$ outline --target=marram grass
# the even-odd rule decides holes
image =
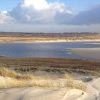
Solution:
[[[60,88],[72,88],[79,89],[84,91],[86,90],[86,86],[83,82],[74,80],[70,75],[66,74],[65,75],[62,79],[56,79],[56,80],[49,77],[42,77],[34,76],[31,74],[21,74],[11,70],[9,70],[6,68],[0,68],[0,88],[5,88],[20,87],[41,87],[45,88],[45,87]]]

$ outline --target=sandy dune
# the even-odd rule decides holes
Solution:
[[[12,78],[8,75],[12,75],[13,71],[8,72],[10,71],[6,69],[4,70],[0,71],[6,74],[3,74],[9,76],[9,77],[0,76],[0,88],[7,88],[5,89],[0,89],[0,100],[100,100],[100,78],[94,77],[93,80],[89,81],[88,81],[85,83],[82,82],[80,77],[79,79],[75,78],[78,76],[83,77],[79,75],[81,74],[73,74],[74,78],[73,78],[67,74],[64,76],[67,78],[61,78],[53,77],[49,79],[50,78],[42,78],[44,77],[38,78],[34,77],[34,80],[32,80],[22,81],[20,85],[20,83],[16,78]],[[52,75],[50,73],[48,74],[43,71],[44,72],[41,71],[37,72],[36,71],[35,75],[41,75],[41,76],[45,74],[46,76],[46,74],[50,76]],[[13,87],[19,86],[22,87],[23,82],[26,83],[28,82],[30,84],[27,84],[23,87],[28,86],[25,88],[10,88]],[[33,86],[34,87],[29,87],[29,86]],[[33,84],[33,83],[35,82],[35,84]],[[44,83],[48,82],[47,83],[47,84]],[[6,73],[11,73],[9,74]],[[36,84],[37,82],[37,85],[35,85]],[[56,75],[58,75],[57,73]],[[33,85],[31,85],[32,83]],[[17,73],[16,74],[17,76]]]
[[[24,89],[25,88],[21,89],[12,89],[4,90],[0,91],[0,100],[61,100],[64,95],[65,95],[66,91],[65,89],[49,89],[35,88],[28,88]]]
[[[0,90],[0,100],[100,100],[100,78],[98,79],[97,79],[91,82],[87,83],[85,84],[87,84],[87,88],[86,92],[80,91],[82,90],[74,89],[64,88],[58,89],[46,88],[42,89],[44,88],[34,88],[36,87],[32,88],[34,87],[26,88],[18,88],[8,89],[4,89]]]

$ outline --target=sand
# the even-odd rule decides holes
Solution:
[[[72,87],[67,87],[67,85],[63,87],[41,87],[37,86],[39,87],[34,86],[32,87],[16,88],[11,88],[11,86],[5,88],[7,89],[0,89],[0,100],[100,100],[100,79],[99,77],[95,77],[95,79],[93,76],[93,80],[89,81],[84,83],[86,87],[86,90],[81,90],[83,89]],[[10,84],[11,85],[13,84],[13,82],[17,83],[17,81],[12,78],[0,76],[0,81],[1,87],[4,87]],[[46,77],[46,75],[51,77],[55,79],[54,81],[58,83],[60,82],[63,83],[63,81],[59,78],[57,78],[57,76],[60,77],[59,76],[57,73],[56,75],[52,73],[47,73],[43,71],[42,71],[35,72],[35,75],[38,76],[40,75],[41,76],[45,75]],[[84,75],[83,76],[79,74],[80,73],[76,73],[71,74],[73,78],[74,75],[74,79],[75,81],[73,81],[74,83],[75,84],[78,84],[79,87],[80,85],[80,83],[78,83]],[[42,81],[43,83],[47,81]],[[75,83],[75,82],[76,80],[77,82],[77,83]],[[29,79],[28,82],[30,82]],[[49,84],[51,82],[50,80]],[[70,83],[72,82],[70,81],[69,81]],[[54,75],[55,77],[53,77]],[[37,81],[39,81],[38,79]]]
[[[96,79],[88,83],[86,83],[87,87],[87,90],[85,92],[77,89],[72,89],[65,87],[67,88],[58,88],[60,89],[56,88],[55,89],[53,88],[43,88],[35,87],[23,88],[19,88],[5,89],[1,89],[0,92],[0,100],[100,100],[100,78]]]

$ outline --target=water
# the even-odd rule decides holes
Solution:
[[[16,57],[40,57],[55,58],[81,58],[80,56],[73,54],[70,52],[70,48],[100,48],[100,43],[88,42],[72,42],[70,43],[1,43],[0,46],[0,56]]]

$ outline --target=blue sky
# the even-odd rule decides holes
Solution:
[[[47,32],[51,31],[51,29],[50,29],[53,25],[53,29],[52,31],[63,31],[61,32],[70,31],[85,31],[100,32],[100,28],[98,28],[100,25],[100,0],[1,0],[0,3],[0,31],[21,31],[25,28],[27,30],[23,30],[26,31],[38,31],[40,28],[40,31]],[[15,26],[17,27],[14,27]]]

